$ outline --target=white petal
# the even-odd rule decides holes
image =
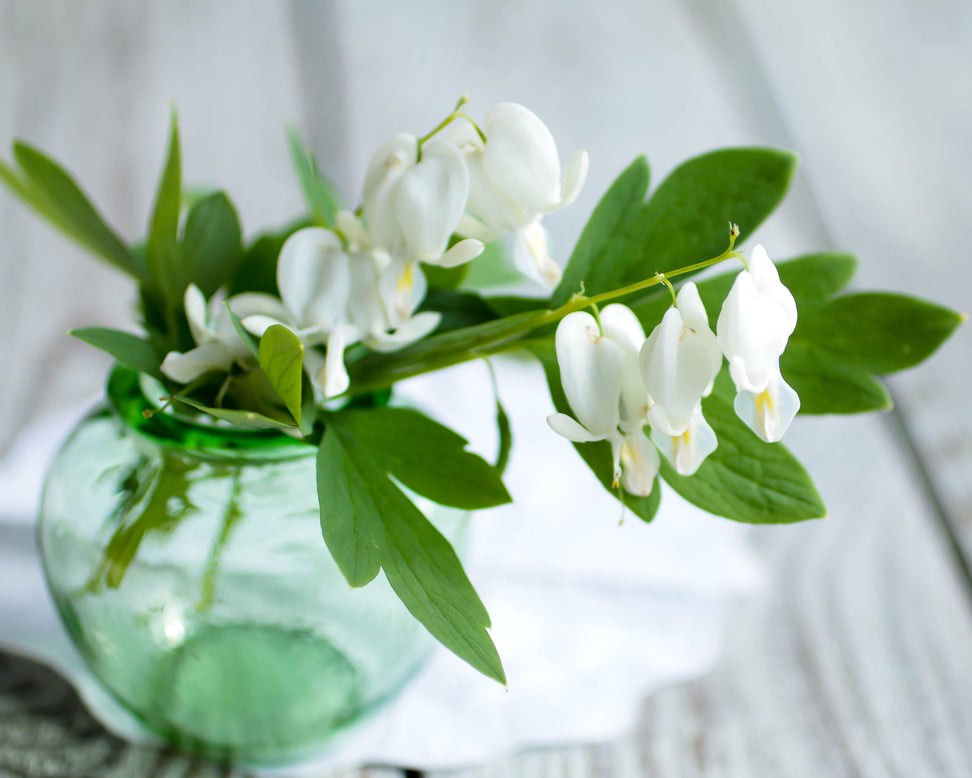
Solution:
[[[395,196],[401,177],[416,164],[418,151],[417,138],[411,134],[399,133],[381,145],[370,162],[366,174],[362,198],[362,206],[369,236],[375,244],[393,253],[401,250],[404,242],[395,205]]]
[[[572,155],[564,169],[562,191],[562,199],[557,209],[566,207],[573,203],[579,195],[585,183],[589,166],[589,158],[586,150],[581,150]]]
[[[563,388],[570,407],[581,424],[593,435],[603,438],[615,431],[619,422],[619,405],[624,357],[621,347],[608,338],[601,336],[597,323],[591,315],[583,312],[574,312],[562,319],[556,331],[555,344]]]
[[[468,213],[464,213],[460,218],[456,228],[456,233],[463,236],[480,240],[484,243],[492,241],[500,237],[482,221],[478,218]]]
[[[781,308],[788,327],[787,336],[792,333],[797,321],[797,311],[795,301],[791,293],[780,281],[778,271],[762,245],[758,244],[752,248],[748,262],[749,272],[753,275],[757,289],[761,295],[772,298]]]
[[[696,331],[686,325],[680,306],[668,310],[642,347],[640,358],[642,376],[648,393],[654,405],[649,411],[649,418],[654,428],[668,435],[678,436],[686,431],[694,409],[709,388],[721,366],[721,350],[715,337],[704,322],[704,309],[702,309],[702,322],[695,321],[701,327]],[[694,309],[691,290],[685,298],[690,318],[696,318],[700,312]]]
[[[516,267],[526,276],[550,289],[557,287],[563,271],[550,255],[547,246],[547,234],[538,217],[524,228],[518,230],[516,234],[518,240],[514,242],[513,251],[513,257]]]
[[[607,306],[600,312],[599,317],[604,336],[610,338],[624,350],[624,364],[622,374],[621,413],[620,427],[627,432],[638,429],[646,422],[648,407],[648,394],[642,378],[639,363],[639,351],[645,340],[644,332],[638,319],[630,309],[620,304],[612,304]]]
[[[184,299],[185,310],[190,330],[195,342],[199,345],[213,341],[217,337],[215,332],[209,327],[206,299],[201,290],[194,284],[189,284],[185,290]]]
[[[427,282],[418,262],[393,260],[379,278],[379,290],[386,312],[387,323],[380,329],[395,329],[409,318],[424,298],[427,290]]]
[[[485,248],[484,242],[479,240],[468,238],[457,243],[448,250],[436,261],[433,264],[443,267],[449,268],[458,266],[470,261],[480,255]]]
[[[283,303],[301,327],[317,326],[329,329],[346,319],[346,302],[350,292],[350,278],[349,261],[336,234],[323,228],[306,228],[296,232],[287,239],[281,250],[277,267],[277,280]]]
[[[256,314],[240,320],[246,330],[257,337],[262,337],[266,330],[270,327],[279,324],[284,324],[280,320],[267,316]]]
[[[167,354],[160,367],[161,371],[169,378],[183,384],[188,383],[204,373],[212,370],[227,371],[233,362],[233,356],[223,344],[215,342],[203,344],[185,353],[171,352]]]
[[[640,429],[624,436],[620,455],[622,471],[622,485],[627,492],[637,496],[648,496],[651,492],[660,467],[660,457],[656,448]]]
[[[761,294],[751,273],[744,270],[737,276],[721,310],[717,325],[718,340],[730,364],[730,371],[738,391],[762,392],[779,371],[778,363],[792,329],[786,307],[773,297]]]
[[[314,377],[327,399],[340,395],[347,390],[350,383],[348,374],[343,361],[344,351],[347,345],[347,334],[344,327],[337,327],[328,337],[324,368]]]
[[[374,332],[365,337],[364,342],[374,350],[383,353],[395,351],[420,339],[433,331],[438,325],[442,316],[437,312],[424,312],[415,315],[406,321],[397,329],[390,333],[382,332]]]
[[[737,414],[762,440],[771,443],[780,441],[800,409],[799,395],[780,376],[771,381],[763,392],[757,394],[745,391],[738,392],[734,402],[734,408]]]
[[[652,429],[652,440],[681,475],[693,475],[705,458],[717,448],[717,440],[714,432],[703,416],[700,404],[693,414],[690,423],[685,432],[677,436],[670,436]]]
[[[394,207],[407,248],[409,258],[433,262],[445,253],[449,238],[454,231],[465,208],[469,190],[469,176],[465,159],[456,147],[444,141],[433,139],[424,144],[420,161],[402,175],[394,195]]]
[[[336,228],[355,249],[367,249],[371,247],[371,240],[361,221],[352,212],[345,210],[338,210],[335,215],[335,224]]]
[[[539,215],[554,208],[561,203],[561,172],[558,152],[552,135],[547,127],[533,112],[516,103],[500,103],[488,111],[482,125],[487,139],[483,153],[484,168],[493,187],[528,212]]]
[[[483,224],[492,235],[491,240],[499,236],[515,231],[528,224],[538,216],[536,212],[528,211],[512,200],[501,190],[497,188],[490,179],[483,165],[483,156],[481,151],[467,156],[466,160],[470,179],[470,186],[466,210]],[[473,232],[461,232],[472,237],[481,237]]]
[[[220,307],[215,318],[215,332],[219,340],[237,350],[242,349],[241,353],[248,351],[242,342],[229,314],[230,311],[246,325],[247,321],[259,318],[273,320],[273,323],[279,323],[293,328],[292,318],[280,300],[269,295],[258,293],[243,293],[230,298]],[[262,326],[261,334],[270,325]]]
[[[551,429],[558,434],[567,439],[574,442],[591,442],[603,439],[603,437],[593,435],[579,423],[568,415],[561,413],[556,413],[547,417],[547,422]]]

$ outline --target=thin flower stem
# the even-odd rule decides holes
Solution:
[[[716,257],[668,272],[661,277],[654,276],[624,287],[588,297],[581,293],[574,294],[569,300],[558,308],[527,317],[517,317],[505,327],[495,328],[481,335],[470,335],[469,339],[436,353],[427,353],[396,363],[394,356],[382,360],[382,364],[359,376],[352,375],[352,393],[368,392],[386,388],[400,380],[420,374],[441,369],[482,357],[497,354],[515,348],[523,337],[536,330],[559,321],[571,313],[593,306],[640,292],[663,283],[666,279],[683,275],[713,266],[731,258],[743,259],[731,246]]]
[[[451,113],[444,119],[432,130],[417,140],[419,154],[420,156],[422,145],[450,124],[456,119],[460,117],[468,119],[483,139],[485,142],[485,138],[479,129],[472,120],[465,114],[460,111],[469,101],[468,95],[462,95]]]

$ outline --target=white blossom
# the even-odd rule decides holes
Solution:
[[[780,376],[779,360],[796,325],[797,311],[793,296],[780,281],[778,273],[762,245],[752,248],[746,269],[738,275],[723,305],[717,325],[719,343],[728,360],[730,373],[737,390],[735,406],[738,415],[764,440],[771,443],[780,440],[799,409],[799,398]]]
[[[714,433],[702,416],[701,400],[711,392],[714,380],[722,366],[722,354],[717,338],[709,327],[706,312],[694,283],[690,282],[681,287],[676,299],[676,305],[669,309],[644,344],[640,353],[641,372],[649,398],[648,420],[652,430],[652,439],[681,474],[694,473],[703,460],[717,447]]]
[[[622,305],[610,305],[600,315],[600,326],[591,314],[580,312],[569,314],[558,325],[555,342],[563,389],[569,405],[577,419],[559,412],[547,417],[548,425],[560,435],[574,442],[606,440],[611,444],[616,486],[619,481],[629,493],[645,496],[651,492],[659,466],[659,455],[643,432],[643,422],[645,392],[638,374],[637,349],[644,337],[640,324],[632,312]]]
[[[195,284],[189,284],[184,295],[184,306],[191,333],[197,346],[186,353],[169,352],[159,368],[168,377],[180,383],[188,383],[209,370],[228,371],[234,362],[249,359],[252,355],[234,325],[229,310],[237,316],[247,328],[251,328],[264,316],[286,321],[290,318],[279,300],[268,295],[257,293],[245,293],[231,297],[224,303],[214,297],[208,304],[202,291]]]
[[[409,263],[422,262],[450,267],[469,261],[483,250],[483,244],[477,240],[461,242],[450,249],[448,243],[464,211],[469,191],[469,174],[465,159],[455,146],[443,140],[433,139],[422,144],[420,159],[418,139],[411,135],[402,132],[384,143],[373,156],[366,173],[362,202],[363,213],[371,243],[398,260]]]
[[[470,185],[467,212],[459,224],[459,232],[487,242],[508,233],[515,233],[526,251],[514,250],[514,257],[525,274],[551,287],[556,285],[561,275],[560,266],[550,257],[541,217],[568,205],[575,200],[584,184],[588,168],[587,151],[578,151],[570,158],[562,173],[557,147],[550,130],[532,111],[517,103],[500,103],[489,110],[482,123],[485,143],[471,125],[457,122],[450,139],[464,152],[469,167]]]

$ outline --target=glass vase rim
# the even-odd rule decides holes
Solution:
[[[145,390],[142,379],[155,380],[121,363],[115,363],[109,372],[105,388],[107,407],[115,418],[127,429],[154,444],[202,458],[253,460],[280,460],[312,455],[317,449],[306,441],[276,429],[255,429],[206,423],[170,410],[159,412],[159,406],[150,399]]]

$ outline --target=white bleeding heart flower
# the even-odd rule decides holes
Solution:
[[[713,382],[722,366],[722,352],[716,337],[709,327],[706,312],[695,285],[689,282],[682,287],[677,296],[677,304],[668,310],[645,342],[640,353],[641,374],[651,402],[648,412],[648,421],[653,431],[668,436],[680,436],[688,430],[702,398],[711,392]]]
[[[507,233],[515,233],[527,251],[514,251],[514,257],[525,274],[551,287],[559,281],[561,270],[549,254],[545,232],[540,222],[541,216],[571,204],[580,193],[586,178],[589,163],[587,151],[578,151],[568,161],[562,172],[556,143],[547,126],[530,110],[516,103],[501,103],[489,109],[482,123],[485,142],[469,124],[457,122],[450,138],[464,153],[469,167],[470,185],[467,212],[459,224],[459,232],[487,242]]]
[[[185,353],[169,352],[159,368],[168,377],[180,383],[188,383],[209,370],[226,371],[237,361],[244,361],[253,357],[232,321],[229,310],[239,318],[247,329],[253,329],[262,317],[271,317],[277,320],[288,321],[289,317],[284,307],[278,299],[268,295],[256,293],[245,293],[229,298],[224,304],[214,297],[207,303],[205,296],[197,286],[190,284],[184,293],[184,306],[191,333],[197,347]]]
[[[633,314],[622,305],[608,306],[601,315],[601,328],[592,315],[582,312],[569,313],[558,325],[555,342],[563,389],[569,405],[577,419],[559,412],[547,417],[548,424],[556,432],[574,443],[606,440],[611,444],[616,485],[620,482],[629,493],[645,496],[650,492],[658,471],[659,459],[657,452],[642,431],[643,424],[632,417],[625,419],[623,396],[629,377],[637,377],[637,351],[634,345],[640,326]],[[644,387],[633,387],[634,396],[644,395]]]
[[[728,360],[730,373],[737,389],[736,412],[764,441],[773,442],[780,440],[799,409],[799,399],[795,391],[783,382],[779,367],[779,360],[796,325],[797,311],[793,296],[780,281],[776,268],[761,245],[752,248],[746,269],[737,276],[723,306],[717,323],[718,339]]]
[[[700,402],[694,408],[684,431],[677,435],[668,435],[656,429],[652,429],[652,440],[681,475],[693,475],[705,458],[717,448],[718,442],[714,431],[704,418]]]
[[[297,231],[286,240],[278,259],[277,282],[284,305],[289,312],[295,333],[305,345],[311,347],[326,343],[326,355],[322,358],[315,348],[305,348],[305,365],[314,383],[328,399],[348,390],[350,380],[342,357],[347,347],[361,340],[377,350],[396,350],[424,336],[437,326],[440,316],[434,313],[411,315],[425,293],[424,278],[416,266],[418,283],[413,282],[404,301],[382,291],[382,279],[394,262],[386,253],[375,249],[347,252],[337,234],[326,229],[313,227]],[[267,317],[248,320],[248,325],[261,332],[274,323],[287,323]]]
[[[478,240],[462,241],[449,249],[448,243],[465,209],[469,191],[469,172],[464,157],[454,145],[442,140],[432,139],[422,145],[420,158],[418,138],[401,132],[382,144],[373,157],[366,172],[362,202],[363,213],[372,247],[383,249],[396,259],[411,263],[422,262],[450,267],[466,262],[480,254],[485,246]]]

